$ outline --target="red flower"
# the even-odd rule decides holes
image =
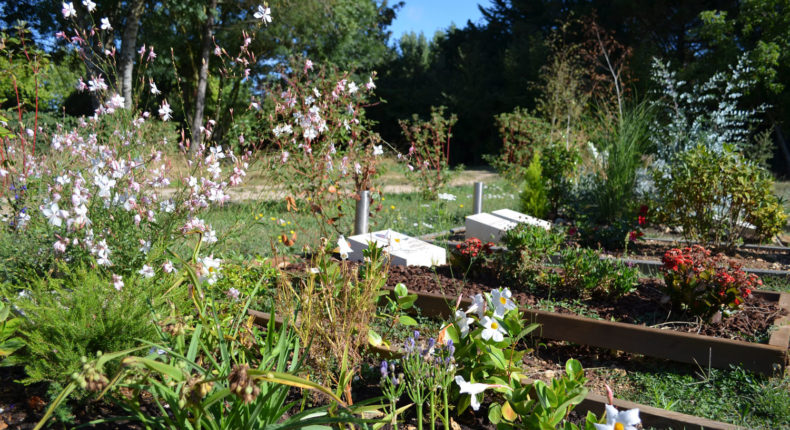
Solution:
[[[645,224],[646,222],[646,217],[644,216],[639,216],[638,219],[638,223],[640,226]]]

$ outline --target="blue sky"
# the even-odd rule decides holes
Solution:
[[[469,19],[478,24],[483,18],[478,8],[478,4],[489,5],[489,0],[405,0],[405,5],[400,9],[390,29],[393,33],[391,39],[394,43],[405,32],[413,31],[417,33],[421,31],[429,38],[438,30],[448,28],[453,22],[459,27],[464,27]]]

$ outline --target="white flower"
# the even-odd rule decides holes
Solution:
[[[56,241],[53,246],[54,250],[59,253],[64,253],[68,244],[68,241],[64,242],[61,238],[61,240]]]
[[[349,83],[348,88],[348,92],[352,94],[356,93],[358,91],[358,87],[357,84],[352,81],[352,82]]]
[[[59,228],[62,224],[64,219],[68,218],[68,212],[60,209],[57,203],[52,202],[49,207],[42,207],[42,212],[44,216],[48,219],[48,223]]]
[[[96,7],[96,3],[90,0],[83,0],[82,3],[87,9],[89,13],[94,11]]]
[[[613,405],[605,405],[606,411],[606,424],[594,424],[596,430],[636,430],[638,425],[641,421],[639,417],[639,410],[636,408],[620,412]]]
[[[212,229],[209,229],[202,237],[202,242],[206,243],[207,244],[211,244],[215,243],[219,240],[218,239],[216,235],[216,231]]]
[[[145,264],[137,273],[144,277],[145,278],[152,278],[155,274],[155,273],[151,266]]]
[[[382,145],[374,145],[373,148],[373,155],[376,156],[383,155],[383,152]]]
[[[95,92],[104,91],[108,89],[108,85],[104,81],[104,79],[100,76],[98,76],[88,81],[88,88],[90,92]]]
[[[456,196],[452,194],[446,193],[439,193],[438,196],[439,200],[454,201],[456,200]]]
[[[101,18],[101,26],[100,26],[102,30],[112,30],[112,27],[108,18],[104,17],[105,18]]]
[[[480,323],[484,326],[484,330],[482,331],[481,336],[484,340],[492,340],[495,342],[501,342],[504,338],[505,331],[497,320],[491,318],[487,316],[485,316],[481,319]]]
[[[514,303],[511,299],[512,294],[508,288],[503,289],[505,290],[497,289],[492,291],[492,298],[495,309],[494,312],[494,316],[499,318],[503,317],[506,312],[513,309],[516,309],[516,305]]]
[[[482,393],[487,389],[492,388],[508,388],[502,385],[498,385],[466,382],[462,375],[458,375],[454,378],[456,383],[460,388],[460,394],[469,394],[471,397],[471,406],[476,412],[480,406],[480,402],[476,395]]]
[[[154,81],[152,79],[150,82],[150,90],[151,94],[157,95],[161,93],[160,89],[159,91]]]
[[[161,106],[158,111],[160,116],[161,117],[163,121],[167,121],[171,119],[172,117],[172,112],[173,112],[168,103],[167,100],[164,100]]]
[[[169,260],[163,264],[162,268],[165,273],[172,273],[177,272],[177,270],[174,266],[172,262]]]
[[[375,89],[376,87],[375,83],[373,81],[372,77],[370,77],[368,83],[365,84],[365,85],[368,90]]]
[[[238,300],[240,296],[240,292],[238,289],[234,288],[231,287],[227,292],[226,294],[229,298],[234,300]]]
[[[112,276],[112,283],[114,288],[119,291],[124,287],[124,283],[122,277],[122,276],[114,274]]]
[[[350,253],[354,251],[351,249],[349,242],[345,239],[343,235],[340,235],[337,241],[337,243],[339,250],[338,252],[343,260],[347,259]]]
[[[151,248],[151,242],[143,239],[139,239],[140,246],[139,251],[143,253],[143,254],[147,254],[150,252]]]
[[[63,2],[62,5],[62,13],[64,18],[75,17],[76,17],[76,11],[74,7],[72,2]]]
[[[462,337],[464,337],[468,334],[469,330],[469,324],[475,320],[467,316],[466,313],[461,310],[457,310],[455,313],[455,321],[454,323],[458,329]]]
[[[310,273],[315,274],[316,274],[320,273],[320,269],[316,267],[313,267],[309,269]]]
[[[213,258],[213,254],[203,258],[198,259],[199,268],[198,273],[200,277],[200,282],[205,281],[212,285],[217,281],[220,269],[221,261],[222,260]]]
[[[485,300],[481,293],[477,293],[473,298],[473,304],[468,308],[466,312],[468,313],[472,312],[476,312],[479,318],[483,318],[484,313],[486,306]]]
[[[270,8],[266,5],[259,5],[256,12],[254,13],[254,17],[261,20],[265,25],[272,22],[271,12]]]

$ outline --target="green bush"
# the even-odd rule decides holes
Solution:
[[[576,290],[582,295],[591,294],[598,297],[617,298],[633,291],[637,283],[639,274],[638,270],[618,260],[601,259],[597,251],[590,249],[567,248],[561,252],[563,273],[562,288]]]
[[[710,245],[731,247],[743,239],[748,231],[745,222],[755,226],[755,239],[762,241],[770,238],[782,230],[787,218],[780,201],[772,192],[773,181],[768,171],[747,160],[730,146],[719,152],[699,146],[677,155],[666,171],[656,170],[654,176],[657,193],[657,215],[660,222],[673,226],[681,226],[686,239]]]
[[[528,168],[524,172],[524,182],[522,191],[520,195],[520,205],[522,211],[538,218],[545,218],[549,210],[549,204],[545,182],[542,169],[540,153],[536,152],[532,158]]]
[[[551,257],[559,251],[565,240],[565,232],[555,228],[548,231],[542,228],[524,224],[520,224],[514,228],[506,232],[503,238],[503,243],[509,251],[499,254],[501,271],[501,275],[507,280],[525,284],[535,282],[543,273],[543,267],[550,262]]]
[[[26,322],[19,330],[26,346],[21,352],[27,376],[23,383],[33,383],[42,381],[55,382],[65,387],[71,380],[71,374],[80,369],[82,357],[94,357],[98,351],[116,351],[139,345],[141,340],[156,340],[156,331],[152,318],[152,312],[161,308],[164,303],[164,283],[145,282],[141,279],[130,278],[125,280],[125,286],[119,291],[113,288],[112,282],[93,269],[82,267],[72,269],[64,265],[58,269],[65,275],[59,279],[45,276],[30,283],[27,290],[11,299],[25,316]]]

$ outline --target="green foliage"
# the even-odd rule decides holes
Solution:
[[[664,277],[665,291],[676,310],[686,310],[691,313],[709,319],[717,312],[738,310],[747,298],[751,296],[752,290],[761,287],[762,281],[754,274],[746,274],[736,263],[728,261],[722,254],[712,257],[710,251],[698,245],[689,248],[668,250],[663,257],[662,273]]]
[[[520,199],[520,209],[525,213],[542,219],[545,218],[549,210],[549,204],[541,160],[540,152],[536,152],[532,157],[528,167],[524,172],[523,177],[523,184]]]
[[[61,265],[62,278],[58,279],[46,276],[32,281],[24,292],[11,300],[26,317],[26,323],[19,329],[26,346],[20,359],[24,362],[27,376],[24,383],[33,383],[41,381],[57,382],[64,386],[70,381],[70,375],[81,367],[81,357],[93,356],[99,351],[115,351],[125,349],[138,344],[140,340],[154,340],[157,334],[151,316],[151,310],[162,309],[164,287],[158,282],[145,282],[141,279],[127,279],[123,288],[119,291],[113,288],[112,282],[99,272],[87,267],[73,267]],[[175,304],[181,306],[182,301],[176,299]]]
[[[639,272],[636,268],[628,266],[621,261],[610,259],[601,259],[597,251],[590,249],[566,248],[561,252],[563,275],[561,284],[557,287],[578,291],[582,295],[590,294],[594,296],[605,297],[615,299],[633,291],[638,282]]]
[[[74,380],[53,403],[37,428],[46,423],[53,410],[78,386],[102,397],[110,392],[112,401],[128,411],[131,418],[152,429],[185,429],[214,428],[218,429],[265,428],[277,424],[277,428],[289,429],[348,422],[362,422],[355,414],[355,407],[350,408],[329,389],[294,375],[302,365],[297,337],[287,323],[276,329],[274,319],[270,320],[265,332],[242,324],[247,319],[246,308],[227,321],[220,321],[212,302],[197,301],[199,318],[177,318],[175,323],[167,319],[156,322],[167,328],[160,343],[153,345],[146,356],[131,355],[141,350],[148,350],[148,345],[109,354],[98,353],[96,359],[89,361],[83,357],[81,370],[73,375]],[[288,414],[299,402],[286,402],[291,386],[322,393],[330,399],[330,405]],[[105,366],[122,358],[123,368],[115,378],[109,380]],[[142,407],[144,398],[156,407],[152,410]],[[259,363],[256,367],[249,365],[253,360]]]
[[[664,171],[656,170],[654,175],[656,187],[657,211],[658,219],[665,224],[682,227],[684,238],[694,241],[719,246],[732,247],[747,235],[747,222],[756,227],[754,235],[757,240],[769,239],[782,230],[787,217],[778,198],[772,192],[773,180],[767,171],[744,159],[742,155],[729,148],[719,152],[700,146],[679,154]]]
[[[16,337],[17,331],[23,321],[21,318],[13,317],[11,313],[11,307],[6,303],[0,300],[0,367],[16,364],[16,357],[11,357],[12,354],[24,346],[24,342],[21,338]]]
[[[508,252],[500,254],[502,275],[505,279],[527,284],[534,283],[543,273],[543,266],[550,262],[551,257],[560,250],[565,240],[565,232],[557,229],[548,230],[538,227],[524,224],[520,224],[514,228],[506,232],[503,238],[503,244],[508,248]]]
[[[506,401],[501,404],[494,404],[489,411],[489,419],[500,429],[512,429],[516,428],[533,429],[555,429],[576,430],[578,426],[568,421],[570,412],[585,399],[589,390],[584,386],[587,380],[580,362],[574,359],[569,359],[565,366],[565,372],[562,376],[552,379],[550,385],[542,381],[536,381],[531,384],[524,384],[516,379],[511,385],[512,389],[506,392]],[[586,422],[593,423],[596,417],[588,415]],[[580,428],[589,428],[585,426]]]
[[[513,182],[519,182],[523,176],[524,172],[528,167],[535,153],[545,148],[550,140],[550,124],[541,118],[535,116],[525,109],[517,106],[513,111],[500,114],[494,117],[502,144],[500,155],[487,157],[487,161],[503,176]]]
[[[409,143],[410,147],[405,159],[409,164],[409,170],[414,173],[409,176],[412,181],[421,191],[424,197],[431,200],[435,200],[448,181],[449,167],[450,141],[453,135],[452,129],[457,121],[456,114],[445,115],[446,106],[431,107],[430,119],[422,121],[417,114],[413,115],[411,120],[399,120],[404,139]]]

